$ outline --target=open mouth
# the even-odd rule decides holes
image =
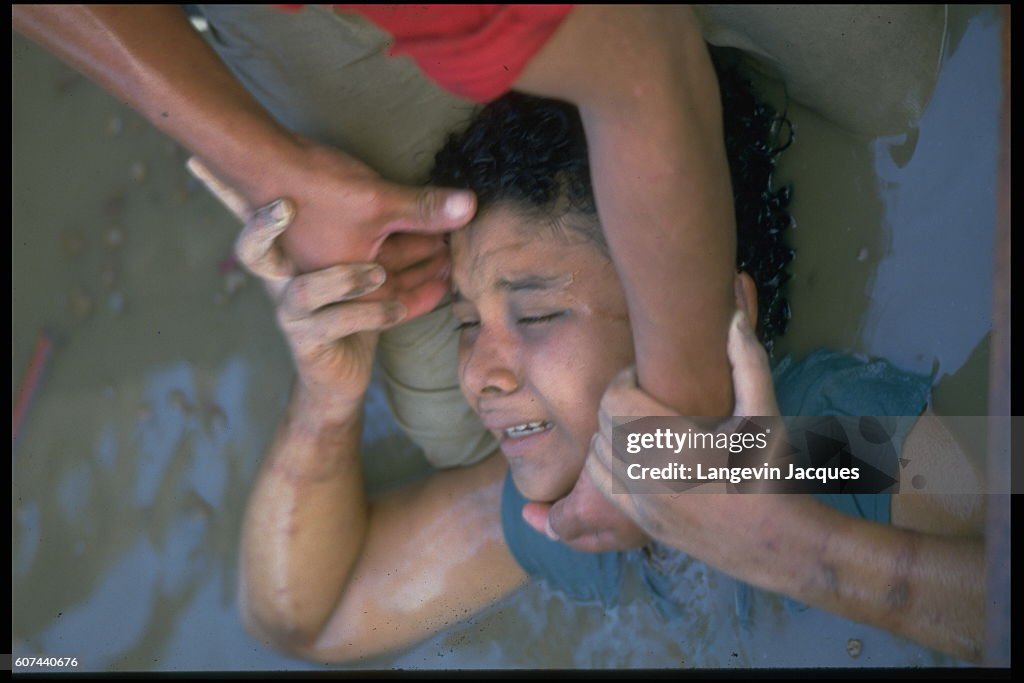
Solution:
[[[505,438],[521,438],[533,435],[548,430],[553,426],[552,423],[545,421],[536,421],[522,424],[507,428],[503,431]]]

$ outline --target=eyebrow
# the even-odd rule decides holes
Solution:
[[[563,289],[574,281],[571,274],[550,276],[530,275],[510,279],[500,277],[494,288],[511,292],[526,291],[541,291],[555,289]],[[466,299],[458,289],[453,287],[451,291],[452,303],[454,304],[466,301]]]
[[[571,283],[572,279],[571,275],[559,275],[547,277],[536,275],[530,275],[512,279],[500,278],[496,284],[496,288],[512,292],[528,290],[543,290],[557,288],[563,288]]]

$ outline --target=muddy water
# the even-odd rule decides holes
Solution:
[[[245,496],[288,389],[290,364],[263,293],[227,259],[236,227],[221,207],[188,180],[183,152],[124,107],[17,35],[12,48],[12,396],[41,332],[56,342],[12,453],[12,650],[14,655],[77,656],[80,670],[218,670],[323,668],[277,655],[249,637],[239,623],[235,594],[238,533]],[[998,24],[990,8],[952,9],[946,51],[932,101],[915,131],[869,141],[836,130],[807,110],[789,107],[799,137],[780,167],[779,180],[795,182],[796,247],[792,330],[778,350],[801,353],[824,344],[891,358],[906,367],[936,374],[936,409],[955,414],[984,413],[996,142]],[[927,665],[949,660],[897,638],[814,610],[793,613],[769,595],[754,596],[750,625],[736,622],[732,581],[694,561],[683,571],[690,602],[682,620],[666,625],[642,599],[609,609],[571,604],[539,584],[406,652],[365,663],[373,668],[608,667]],[[368,428],[367,446],[378,476],[396,462],[414,462],[386,418]],[[857,660],[846,653],[849,638],[862,642]]]

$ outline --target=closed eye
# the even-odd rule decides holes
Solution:
[[[564,312],[556,312],[548,315],[532,317],[524,317],[518,319],[519,324],[530,325],[542,324],[550,321],[564,314]]]
[[[474,321],[473,320],[460,322],[456,327],[456,331],[460,331],[480,326],[479,325],[479,321]]]

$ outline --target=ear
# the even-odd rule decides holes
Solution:
[[[736,274],[734,281],[734,286],[737,308],[744,311],[756,331],[758,318],[758,301],[756,285],[751,276],[745,272],[740,272]]]

